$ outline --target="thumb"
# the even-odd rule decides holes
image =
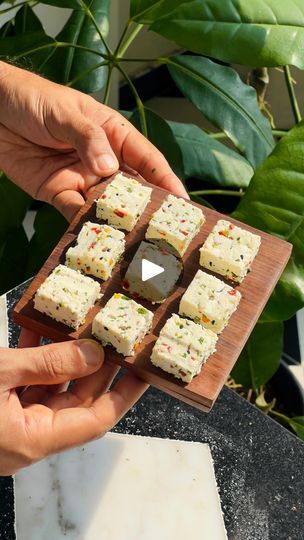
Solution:
[[[80,113],[74,114],[65,122],[63,134],[65,141],[72,145],[76,150],[85,167],[94,174],[103,177],[108,176],[117,171],[119,167],[119,163],[115,154],[112,149],[105,132],[103,128],[88,119]]]
[[[20,349],[0,349],[0,376],[1,386],[7,389],[23,386],[42,384],[49,385],[62,383],[77,378],[83,377],[95,372],[100,368],[104,360],[104,355],[102,347],[95,341],[88,339],[59,343],[39,347]]]

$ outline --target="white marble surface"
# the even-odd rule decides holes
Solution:
[[[223,540],[227,538],[225,532],[209,446],[201,443],[193,443],[127,435],[107,434],[104,438],[81,448],[57,455],[18,473],[15,478],[16,492],[17,540],[186,540]]]
[[[6,295],[2,295],[1,297],[0,295],[0,347],[8,347],[8,327],[7,312],[6,299]]]

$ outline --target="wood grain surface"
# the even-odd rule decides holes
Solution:
[[[147,301],[141,299],[137,301],[154,312],[152,332],[142,342],[133,357],[125,358],[110,347],[106,347],[107,360],[133,371],[148,383],[173,396],[206,412],[210,410],[247,340],[272,291],[288,261],[292,248],[291,244],[232,219],[227,218],[233,223],[261,236],[261,246],[259,252],[252,265],[252,270],[237,288],[243,294],[238,308],[231,318],[228,325],[219,336],[216,353],[211,356],[203,366],[200,374],[187,384],[156,367],[150,362],[150,354],[160,330],[172,313],[178,313],[179,300],[199,268],[199,249],[218,220],[227,217],[215,211],[192,202],[190,203],[202,209],[206,218],[206,222],[190,245],[183,258],[184,272],[174,291],[163,304],[153,306]],[[151,214],[158,209],[168,192],[145,182],[141,177],[133,175],[137,180],[153,188],[152,199],[133,231],[126,233],[126,249],[124,260],[116,266],[110,279],[104,283],[100,280],[103,296],[90,311],[84,324],[78,330],[74,330],[35,310],[33,300],[36,290],[54,268],[60,263],[64,264],[67,248],[75,243],[76,237],[85,221],[97,222],[95,200],[104,190],[113,177],[100,183],[77,215],[60,241],[15,308],[14,319],[17,323],[55,341],[91,337],[91,328],[93,318],[115,292],[123,292],[121,281],[128,265],[139,243],[143,240]],[[234,286],[233,282],[225,281]]]

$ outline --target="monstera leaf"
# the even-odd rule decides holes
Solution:
[[[302,122],[281,139],[273,152],[265,161],[253,177],[246,193],[233,216],[238,219],[292,243],[293,247],[291,258],[264,312],[264,320],[278,321],[288,319],[299,309],[304,306],[304,157],[304,122]]]
[[[270,153],[274,145],[270,124],[259,109],[255,90],[242,82],[236,72],[230,68],[217,64],[206,58],[191,56],[175,56],[167,60],[168,69],[175,82],[183,93],[204,115],[211,122],[226,133],[241,152],[245,154],[250,163],[255,167]]]
[[[197,126],[192,124],[187,124],[175,122],[168,122],[171,128],[182,153],[183,159],[185,178],[193,177],[204,180],[226,187],[247,187],[254,172],[250,164],[241,156],[210,136]]]
[[[291,64],[303,69],[304,65],[303,49],[304,45],[304,5],[302,0],[189,0],[175,3],[175,8],[163,16],[160,12],[156,18],[146,20],[144,11],[139,18],[140,22],[152,23],[151,29],[189,50],[230,63],[237,63],[256,67],[273,66],[281,66]]]

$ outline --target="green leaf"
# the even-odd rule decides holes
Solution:
[[[1,40],[7,37],[11,37],[14,36],[14,19],[11,19],[4,24],[0,30],[0,40]]]
[[[241,81],[238,75],[233,69],[217,64],[206,58],[191,56],[177,56],[167,59],[168,69],[176,84],[183,93],[204,115],[211,122],[221,130],[223,130],[241,152],[245,154],[249,162],[256,168],[271,151],[274,145],[270,124],[259,109],[255,90]]]
[[[26,213],[32,201],[31,197],[9,180],[4,174],[0,172],[0,244],[2,244],[12,229],[16,229],[20,227],[24,219]]]
[[[228,63],[235,63],[256,67],[294,65],[302,69],[304,68],[304,5],[302,0],[229,0],[222,1],[216,0],[193,0],[186,2],[178,2],[175,9],[165,16],[155,21],[151,28],[158,33],[181,46],[192,51],[221,60]]]
[[[42,72],[45,76],[59,83],[66,84],[76,78],[82,73],[92,69],[103,61],[103,58],[89,52],[71,47],[72,48],[58,48],[43,67]],[[80,45],[84,47],[92,48],[101,54],[107,53],[105,48],[97,32],[95,27],[84,11],[74,11],[71,15],[61,31],[55,39],[59,42],[65,42]],[[87,93],[92,93],[101,89],[104,85],[107,73],[107,67],[100,67],[88,74],[82,79],[74,83],[73,87]],[[109,0],[93,0],[90,4],[90,9],[97,24],[105,39],[107,38],[109,26]]]
[[[157,20],[161,17],[166,15],[173,11],[177,4],[181,4],[188,0],[131,0],[130,5],[130,17],[134,20],[139,23],[146,24],[150,24]]]
[[[23,226],[18,227],[18,228],[10,230],[5,239],[4,242],[0,243],[0,294],[2,294],[16,286],[25,280],[27,276],[25,270],[28,257],[28,251],[29,243],[26,235]]]
[[[284,320],[291,317],[297,310],[304,306],[304,163],[303,159],[304,139],[304,122],[302,122],[281,139],[272,153],[255,174],[233,217],[292,243],[293,251],[289,262],[264,312],[264,319],[271,320]]]
[[[79,9],[77,10],[82,9],[82,7],[81,0],[41,0],[40,3],[58,7],[64,8]],[[86,3],[88,4],[87,0]]]
[[[52,47],[54,46],[55,42],[52,38],[46,35],[43,29],[32,31],[13,36],[5,37],[4,39],[0,39],[0,59],[8,57],[14,59],[18,56],[18,63],[21,63],[21,59],[27,63],[31,63],[30,67],[36,70],[45,59],[53,51]]]
[[[35,275],[40,269],[64,233],[68,225],[68,224],[64,217],[53,207],[47,204],[38,210],[34,223],[35,232],[30,242],[29,249],[29,258],[27,268],[27,275]]]
[[[292,427],[298,436],[298,437],[304,441],[304,416],[299,416],[297,417],[292,417],[289,421],[290,426]]]
[[[264,384],[272,377],[279,367],[283,345],[283,324],[279,322],[271,323],[262,323],[258,322],[232,371],[231,374],[237,383],[241,384],[247,388],[253,388],[257,392],[259,387]]]
[[[164,120],[154,112],[149,109],[145,108],[144,112],[147,124],[148,138],[165,156],[177,176],[183,179],[183,165],[181,152],[170,127],[165,120]],[[142,132],[141,119],[138,109],[136,110],[128,120],[138,129]]]
[[[275,406],[276,402],[276,400],[274,397],[271,402],[267,402],[265,398],[265,391],[264,391],[260,394],[258,395],[255,401],[255,403],[258,408],[266,413],[267,413],[272,410]]]
[[[184,166],[185,177],[188,178],[192,177],[212,182],[221,186],[247,187],[254,172],[250,164],[241,156],[207,134],[196,125],[173,122],[168,122],[178,143],[182,153]]]
[[[17,11],[15,18],[15,26],[14,30],[16,35],[23,34],[29,32],[40,31],[44,31],[42,24],[37,16],[29,5],[25,5]]]

